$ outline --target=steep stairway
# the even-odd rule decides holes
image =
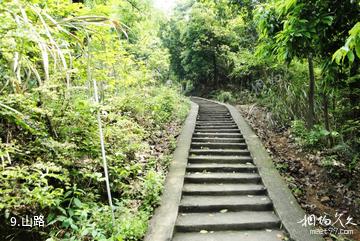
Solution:
[[[268,196],[266,188],[263,183],[240,131],[227,108],[216,103],[196,98],[194,101],[200,106],[190,149],[180,204],[178,208],[178,215],[174,230],[172,241],[279,241],[285,236],[279,217],[275,214],[272,202]]]

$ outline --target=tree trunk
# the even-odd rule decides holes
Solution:
[[[314,73],[313,58],[312,54],[309,54],[308,59],[309,77],[309,84],[308,103],[308,108],[309,106],[308,113],[308,128],[312,128],[314,124],[315,119],[314,106],[315,88],[315,78]]]
[[[216,87],[220,87],[217,85],[219,84],[218,81],[217,64],[216,53],[216,51],[215,49],[213,56],[213,69],[214,83]]]
[[[329,103],[327,94],[323,94],[323,104],[324,118],[324,122],[326,130],[330,131],[329,113]]]
[[[329,99],[327,94],[325,93],[322,95],[323,99],[323,103],[324,119],[325,129],[330,132],[330,126],[329,109]],[[333,139],[330,135],[329,138],[329,143],[331,147],[333,144]]]

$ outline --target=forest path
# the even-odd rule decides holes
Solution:
[[[294,240],[302,241],[323,240],[319,236],[311,235],[308,229],[298,223],[305,215],[272,164],[270,159],[261,143],[234,107],[200,98],[195,97],[191,100],[197,104],[197,108],[193,107],[178,142],[178,148],[174,155],[174,162],[169,172],[161,205],[152,220],[148,234],[144,240],[159,241],[167,240],[180,241],[240,241],[276,241],[283,240],[287,236]]]

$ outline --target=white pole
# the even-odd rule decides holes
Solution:
[[[114,210],[112,202],[112,198],[111,194],[110,185],[107,166],[106,155],[104,141],[104,137],[102,127],[101,119],[100,115],[100,111],[98,109],[97,114],[97,118],[99,133],[101,148],[101,149],[105,179],[107,192],[109,205],[111,209],[112,221],[113,228],[115,223]],[[88,44],[87,63],[87,76],[90,86],[92,77],[91,75],[91,71],[90,44],[90,39],[87,33]],[[99,104],[99,102],[97,84],[96,80],[94,78],[93,83],[94,93],[95,103]]]
[[[109,203],[111,210],[112,217],[112,221],[113,227],[115,222],[114,212],[111,193],[109,180],[108,173],[105,148],[104,142],[104,138],[102,128],[101,118],[100,116],[100,112],[98,109],[97,114],[97,116],[98,126],[100,138],[101,148],[105,177],[107,191]],[[98,105],[99,102],[97,86],[96,80],[94,78],[93,82],[94,86],[94,93],[95,101]]]

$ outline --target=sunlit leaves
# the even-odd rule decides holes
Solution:
[[[343,63],[346,57],[348,59],[349,63],[353,63],[356,55],[358,59],[359,57],[360,59],[360,22],[357,22],[353,28],[349,31],[349,36],[346,41],[344,46],[339,49],[334,53],[333,58],[338,64]]]

